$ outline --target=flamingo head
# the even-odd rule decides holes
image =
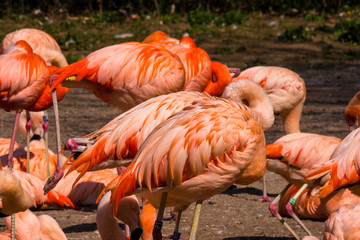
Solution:
[[[348,105],[346,107],[344,113],[345,120],[348,126],[350,131],[354,130],[359,127],[360,123],[360,92],[359,92],[355,94],[355,95],[350,101]]]
[[[212,73],[212,77],[211,81],[209,81],[204,91],[205,92],[213,96],[218,96],[222,94],[225,88],[232,80],[231,74],[228,67],[225,65],[221,63],[217,62],[212,62],[211,65]]]

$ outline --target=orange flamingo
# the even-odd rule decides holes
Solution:
[[[300,196],[299,196],[294,204],[293,209],[296,215],[303,219],[307,219],[326,220],[333,211],[339,207],[346,204],[360,204],[360,197],[352,193],[349,189],[344,188],[333,192],[324,198],[319,198],[319,195],[311,196],[306,189]],[[290,199],[297,193],[300,188],[292,185],[285,193],[281,198],[279,202],[279,213],[283,216],[290,216],[287,211],[286,206]]]
[[[356,194],[360,196],[360,191],[358,183],[360,180],[360,157],[359,151],[360,129],[358,128],[347,135],[334,151],[331,156],[329,161],[326,162],[307,176],[307,181],[309,181],[312,195],[318,194],[321,198],[325,197],[334,191],[342,187],[348,186],[348,188]]]
[[[68,172],[77,169],[83,173],[97,165],[102,167],[110,165],[117,161],[120,164],[128,164],[133,161],[135,155],[148,137],[151,132],[155,129],[157,125],[169,118],[173,114],[198,102],[205,101],[218,101],[205,94],[194,92],[178,92],[151,99],[121,115],[100,130],[75,141],[88,143],[92,141],[92,145],[83,153],[79,154],[74,154],[67,160],[70,162],[75,161],[70,168]],[[224,93],[224,97],[240,102],[244,101],[249,103],[256,114],[261,119],[264,129],[270,128],[273,122],[273,112],[271,103],[266,94],[257,84],[247,80],[240,80],[229,85]],[[242,178],[233,180],[246,184]],[[75,144],[75,149],[77,152],[80,147]],[[248,182],[253,181],[249,177]],[[231,105],[236,103],[230,101]],[[247,109],[247,106],[242,106]]]
[[[360,218],[360,204],[347,204],[341,206],[332,213],[325,223],[325,228],[323,238],[324,240],[341,239],[347,239],[352,240],[359,239],[360,237],[359,216]]]
[[[142,43],[146,43],[160,46],[164,47],[167,49],[171,48],[173,46],[178,45],[180,41],[178,39],[172,38],[167,34],[161,31],[156,31],[152,33],[143,40]]]
[[[52,65],[58,67],[63,67],[68,65],[67,61],[63,55],[59,46],[55,40],[48,34],[40,30],[36,29],[24,28],[26,29],[21,29],[6,35],[2,42],[0,53],[4,53],[8,51],[17,41],[24,40],[30,45],[34,53],[38,54],[39,56],[43,58],[48,66]],[[48,109],[52,104],[52,99],[48,84],[45,89],[33,107],[33,111],[40,111]],[[64,97],[68,89],[61,86],[57,91],[57,97],[59,101]],[[47,144],[47,132],[48,128],[47,121],[47,115],[44,116],[45,122],[43,126],[45,133],[45,140]],[[30,122],[26,125],[29,132]],[[29,141],[29,138],[27,138],[27,145]],[[30,121],[29,117],[27,120]],[[30,134],[28,131],[28,135]]]
[[[333,151],[339,144],[341,140],[335,137],[331,137],[308,133],[294,133],[283,136],[274,143],[267,146],[266,154],[268,159],[267,164],[267,170],[278,173],[290,183],[275,200],[270,204],[270,210],[274,216],[276,216],[295,237],[295,238],[299,239],[299,238],[286,222],[283,222],[281,216],[277,213],[276,204],[285,191],[293,184],[300,187],[305,181],[305,177],[314,169],[329,159]],[[310,232],[305,226],[296,216],[292,209],[292,206],[297,198],[297,194],[288,203],[287,208],[289,213],[304,229],[311,236]]]
[[[355,95],[349,102],[345,109],[344,115],[345,119],[346,122],[349,127],[350,132],[351,131],[359,127],[360,117],[360,92],[359,92],[355,94]]]
[[[275,114],[279,114],[282,120],[285,134],[300,132],[300,121],[302,109],[306,96],[306,88],[303,79],[296,73],[288,69],[280,67],[275,67],[257,66],[245,70],[240,73],[239,77],[234,79],[234,81],[245,78],[258,83],[262,87],[263,87],[268,94],[270,99],[273,104]]]
[[[36,239],[41,240],[65,240],[67,239],[65,234],[55,219],[48,215],[43,215],[37,216],[30,211],[31,210],[27,210],[23,212],[16,213],[16,218],[15,223],[17,227],[15,233],[15,240],[32,240]],[[10,235],[10,231],[6,231],[1,233],[0,234],[0,240],[7,240],[11,239]],[[5,223],[9,229],[11,224],[9,217],[5,218]]]
[[[0,56],[0,107],[6,110],[14,110],[17,112],[15,122],[14,129],[9,151],[9,163],[12,167],[12,158],[15,139],[18,123],[20,116],[20,112],[24,109],[28,111],[41,111],[46,109],[46,107],[51,106],[52,102],[51,102],[45,106],[41,104],[43,103],[44,90],[50,78],[50,74],[54,71],[55,67],[47,67],[43,59],[32,51],[32,49],[26,41],[20,40],[6,52]]]
[[[249,184],[261,178],[265,171],[264,150],[264,137],[262,129],[251,115],[251,111],[244,105],[227,100],[208,99],[202,102],[196,103],[175,114],[160,124],[156,128],[147,138],[141,146],[134,160],[124,172],[108,187],[112,189],[111,201],[114,205],[114,212],[116,212],[118,201],[123,197],[130,194],[139,188],[136,193],[147,199],[156,207],[164,206],[164,202],[170,206],[175,206],[179,213],[176,226],[178,228],[181,211],[186,209],[191,203],[196,201],[200,202],[226,189],[234,182],[240,182],[244,184]],[[190,239],[197,231],[193,230]],[[164,212],[161,208],[159,212]]]
[[[106,169],[93,172],[88,172],[73,186],[74,181],[78,177],[79,173],[73,172],[68,174],[66,178],[62,178],[53,190],[55,190],[59,197],[65,196],[69,198],[76,208],[79,208],[85,206],[94,206],[99,195],[108,183],[113,179],[118,176],[116,170]]]
[[[81,171],[80,177],[89,170],[129,165],[132,161],[138,150],[148,136],[155,128],[159,124],[166,120],[173,114],[180,111],[184,108],[191,105],[195,102],[211,99],[209,95],[196,92],[178,92],[173,94],[164,95],[151,99],[120,115],[99,130],[78,139],[71,139],[67,144],[66,148],[70,149],[75,152],[69,156],[66,165],[71,165],[68,172],[75,170]],[[241,80],[237,82],[229,85],[226,89],[223,97],[241,102],[244,101],[252,104],[251,108],[261,116],[263,120],[263,124],[266,129],[270,128],[273,122],[272,106],[265,92],[256,84],[250,81],[245,80]],[[86,150],[80,149],[82,143],[89,144]],[[265,100],[264,108],[260,103]]]
[[[24,40],[33,48],[33,52],[41,56],[45,61],[48,66],[64,67],[68,65],[66,59],[61,52],[61,50],[58,44],[53,37],[45,32],[38,29],[25,28],[13,32],[6,35],[2,42],[0,52],[2,54],[6,52],[6,50],[20,40]]]

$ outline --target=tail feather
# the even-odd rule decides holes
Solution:
[[[63,195],[58,192],[54,190],[50,190],[47,194],[47,201],[46,199],[45,203],[54,203],[62,207],[67,206],[75,209],[75,205],[72,202],[67,196]]]
[[[112,191],[110,201],[113,205],[113,215],[115,216],[116,212],[117,212],[120,200],[124,197],[132,194],[135,190],[137,186],[137,180],[135,176],[135,171],[133,171],[134,165],[135,164],[131,164],[130,166],[126,168],[124,172],[123,172],[116,178],[106,186],[106,187],[101,194],[99,198],[109,189],[113,190]],[[115,183],[116,181],[117,179],[117,183]]]
[[[266,146],[266,157],[271,159],[275,159],[283,157],[281,156],[283,147],[282,145],[278,143],[273,143],[275,144],[270,144]]]

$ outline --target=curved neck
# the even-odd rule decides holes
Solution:
[[[226,98],[236,102],[241,103],[248,106],[256,115],[260,124],[261,124],[264,131],[270,129],[274,122],[273,106],[268,96],[264,90],[258,84],[246,79],[241,79],[229,84],[225,89],[222,95],[223,98]]]

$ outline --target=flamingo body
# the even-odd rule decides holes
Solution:
[[[337,191],[335,191],[324,198],[320,198],[318,195],[312,196],[308,193],[308,189],[302,192],[299,198],[298,198],[293,206],[293,210],[297,216],[301,218],[306,219],[326,220],[332,212],[342,205],[349,204],[360,204],[360,197],[354,194],[348,189],[344,188]],[[299,189],[299,187],[291,186],[282,197],[279,202],[279,213],[284,216],[285,215],[289,216],[289,214],[286,210],[286,205]]]
[[[306,176],[315,168],[321,166],[321,164],[328,160],[335,149],[341,141],[339,138],[309,133],[292,133],[284,136],[275,141],[275,143],[267,145],[267,168],[268,170],[279,174],[289,182],[300,187],[302,185]]]
[[[359,223],[360,209],[360,204],[348,204],[341,206],[332,213],[325,223],[325,228],[323,238],[325,240],[341,239],[352,240],[360,239],[360,227]]]
[[[61,82],[64,86],[85,88],[91,91],[102,100],[119,108],[124,111],[152,97],[172,92],[179,91],[185,88],[185,82],[184,69],[183,65],[178,57],[165,49],[147,44],[131,42],[106,47],[94,52],[85,58],[64,68],[55,73],[56,76],[52,89],[56,88]]]
[[[45,32],[38,29],[25,28],[13,32],[6,35],[2,42],[1,47],[1,53],[4,53],[9,47],[15,43],[20,40],[25,40],[32,48],[34,52],[39,55],[44,59],[48,66],[52,65],[59,67],[63,67],[68,65],[66,60],[62,53],[60,48],[58,44],[53,37]]]
[[[258,83],[267,92],[272,103],[276,114],[280,114],[284,124],[284,129],[286,134],[296,132],[300,132],[299,123],[302,109],[306,96],[306,88],[303,79],[296,73],[288,69],[280,67],[274,67],[256,66],[242,71],[239,76],[234,81],[245,78]]]
[[[237,104],[231,101],[223,100],[211,100],[195,104],[172,116],[161,124],[153,131],[142,145],[137,154],[133,163],[111,184],[112,192],[111,200],[114,204],[114,211],[116,211],[118,203],[121,198],[134,192],[136,188],[142,188],[139,193],[153,205],[158,208],[162,191],[168,191],[167,205],[174,206],[179,210],[184,210],[191,202],[204,200],[226,189],[236,181],[240,181],[244,184],[248,184],[261,178],[265,171],[265,141],[263,132],[257,121],[255,121],[246,106]]]
[[[360,136],[360,129],[356,129],[346,136],[343,140],[334,151],[331,156],[329,161],[325,163],[316,170],[311,173],[306,177],[312,182],[317,179],[321,179],[320,188],[316,187],[313,190],[312,194],[319,193],[321,197],[325,197],[332,192],[342,187],[356,183],[360,182],[360,148],[359,144]],[[360,195],[359,186],[360,185],[356,184],[350,188],[356,194]]]

